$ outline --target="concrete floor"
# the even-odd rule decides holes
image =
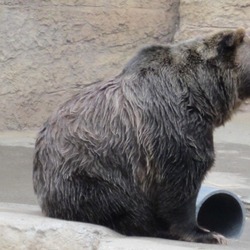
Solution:
[[[205,182],[209,185],[233,191],[241,197],[245,203],[249,218],[250,200],[250,114],[249,107],[243,111],[238,113],[231,122],[224,127],[216,130],[215,137],[215,141],[217,156],[215,166],[207,178]],[[37,204],[33,191],[32,182],[32,168],[33,146],[36,132],[2,132],[0,135],[0,202],[27,204]],[[239,241],[233,241],[228,245],[232,246],[228,249],[250,249],[250,223],[248,218],[247,220],[243,235]],[[183,247],[186,243],[180,243]],[[204,249],[200,247],[196,249]]]

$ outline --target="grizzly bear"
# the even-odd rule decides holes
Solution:
[[[213,132],[215,128],[224,124],[232,115],[246,98],[250,97],[250,41],[243,29],[222,31],[211,35],[173,44],[151,46],[144,48],[130,60],[121,73],[108,81],[86,85],[82,91],[63,104],[58,110],[51,115],[39,133],[35,146],[33,175],[34,189],[43,212],[46,216],[63,219],[97,224],[105,226],[125,235],[159,237],[193,242],[214,243],[225,243],[225,238],[221,235],[199,227],[196,220],[195,209],[196,198],[202,182],[207,173],[213,165],[215,157],[213,139]]]

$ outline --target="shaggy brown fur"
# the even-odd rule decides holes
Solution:
[[[33,180],[39,203],[45,215],[52,217],[104,225],[126,235],[150,236],[209,243],[224,243],[223,236],[202,229],[197,225],[195,215],[195,202],[201,183],[214,161],[213,129],[225,123],[244,100],[250,96],[250,42],[242,29],[234,31],[223,31],[206,37],[164,46],[153,46],[142,49],[127,65],[121,73],[110,81],[86,86],[83,91],[65,103],[48,119],[38,136],[35,148]]]

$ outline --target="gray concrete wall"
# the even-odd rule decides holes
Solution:
[[[0,130],[16,130],[37,128],[42,124],[53,109],[70,96],[79,91],[84,84],[99,81],[113,76],[119,72],[130,57],[138,48],[145,44],[169,42],[173,39],[178,22],[178,8],[179,0],[132,0],[128,1],[120,0],[77,0],[0,0]]]

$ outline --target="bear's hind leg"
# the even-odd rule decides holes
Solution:
[[[188,235],[186,236],[187,240],[188,241],[192,241],[200,243],[218,244],[227,244],[227,241],[225,237],[215,232],[211,232],[198,226],[196,226],[194,230]]]
[[[154,236],[156,230],[153,216],[152,207],[147,200],[143,193],[135,188],[128,184],[127,189],[116,184],[97,178],[82,176],[68,180],[61,180],[57,187],[53,192],[49,199],[44,199],[42,207],[45,214],[51,217],[64,219],[91,223],[106,226],[122,234],[138,236]]]
[[[158,237],[161,237],[171,239],[184,241],[201,243],[214,244],[227,244],[227,241],[225,237],[215,232],[211,232],[196,225],[192,228],[183,228],[181,229],[177,227],[176,226],[172,233],[167,231],[165,232],[161,232]]]
[[[141,191],[131,187],[132,185],[128,185],[128,189],[123,188],[115,184],[104,181],[95,180],[93,183],[89,182],[87,184],[87,191],[85,191],[85,197],[82,199],[79,213],[81,218],[86,218],[87,221],[106,226],[124,235],[139,236],[153,236],[156,230],[155,226],[154,217],[152,210],[152,207],[149,202]],[[86,211],[92,211],[92,216],[90,217]]]
[[[196,196],[194,196],[191,198],[181,206],[174,208],[170,211],[164,211],[164,205],[159,209],[157,214],[158,216],[157,220],[160,225],[161,229],[158,234],[158,237],[161,237],[170,239],[186,241],[193,242],[213,244],[226,244],[226,238],[223,236],[215,232],[211,232],[198,226],[196,220],[195,212],[196,206]]]

